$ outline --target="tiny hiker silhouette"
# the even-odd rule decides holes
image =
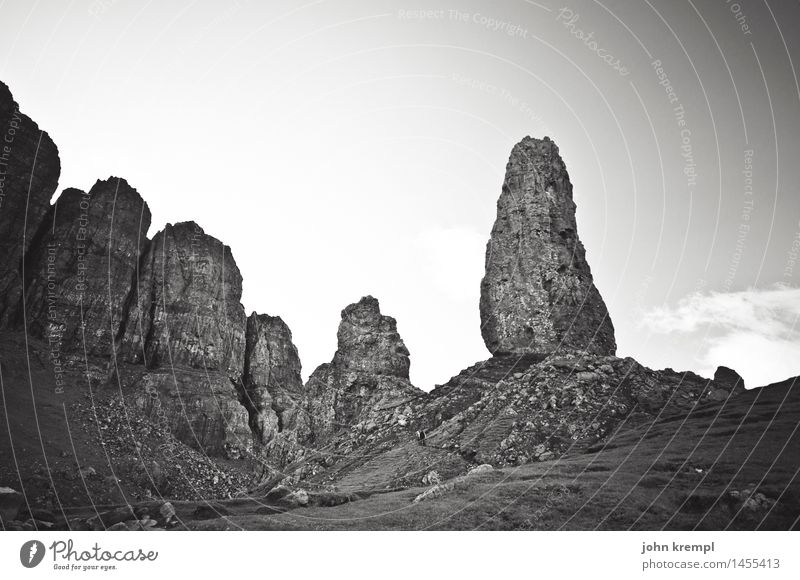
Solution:
[[[418,433],[419,443],[422,447],[426,445],[426,436],[424,430],[419,430]]]

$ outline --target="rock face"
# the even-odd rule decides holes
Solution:
[[[252,445],[252,436],[248,426],[248,413],[239,400],[241,379],[244,366],[245,314],[241,304],[242,278],[229,248],[207,234],[194,222],[171,225],[157,233],[141,260],[137,286],[131,297],[128,318],[121,346],[122,355],[128,363],[143,363],[149,371],[134,380],[140,387],[137,403],[149,413],[162,413],[172,432],[180,439],[212,453],[235,455]]]
[[[227,372],[235,381],[240,378],[243,367],[245,316],[241,303],[242,278],[229,247],[207,234],[195,222],[182,222],[173,226],[169,224],[155,236],[141,260],[137,289],[134,294],[122,348],[129,362],[143,362],[150,368],[166,365],[184,365],[192,368]]]
[[[19,310],[22,300],[22,275],[21,268],[24,255],[38,230],[50,205],[50,200],[57,187],[60,170],[60,162],[57,149],[51,138],[28,117],[21,113],[7,86],[0,81],[0,233],[0,328],[7,328],[19,323]]]
[[[434,417],[429,421],[437,426],[429,431],[428,438],[434,445],[457,448],[468,460],[501,465],[510,465],[556,458],[569,451],[578,452],[607,438],[623,422],[627,428],[650,423],[657,417],[673,415],[684,416],[700,405],[719,402],[734,394],[730,385],[703,378],[691,372],[677,372],[671,369],[651,370],[628,358],[565,355],[549,357],[542,361],[515,367],[498,379],[497,367],[508,369],[509,361],[492,359],[462,372],[447,384],[434,390],[427,408],[419,411]],[[476,395],[471,398],[459,397],[460,385]],[[481,381],[485,383],[481,389],[471,389],[470,381]]]
[[[243,381],[245,393],[244,401],[250,413],[250,426],[258,441],[267,445],[279,433],[286,431],[305,431],[304,426],[297,423],[307,421],[302,411],[303,384],[301,374],[301,364],[297,349],[293,343],[291,331],[281,318],[260,314],[253,312],[247,320],[245,355]]]
[[[400,404],[423,394],[408,381],[410,364],[409,353],[397,331],[395,319],[381,314],[378,299],[368,296],[344,309],[338,331],[338,347],[331,363],[322,365],[313,372],[306,386],[311,432],[311,441],[317,443],[326,441],[336,430],[350,428],[357,424],[366,424],[380,422],[381,413],[397,409]]]
[[[745,386],[744,379],[734,370],[728,367],[720,366],[716,370],[714,376],[714,381],[728,385],[733,388],[733,392],[737,393],[737,394],[745,391]]]
[[[594,284],[583,246],[578,237],[570,179],[556,145],[546,137],[542,140],[526,137],[513,148],[507,167],[502,192],[497,205],[497,217],[487,246],[485,275],[481,285],[480,313],[484,343],[493,354],[513,354],[579,351],[600,355],[613,355],[616,350],[613,326],[604,302]]]
[[[108,357],[127,317],[126,307],[135,278],[140,252],[146,246],[151,217],[149,209],[139,194],[123,179],[112,177],[105,181],[98,181],[87,194],[77,189],[66,189],[49,212],[26,260],[27,296],[26,301],[28,328],[33,336],[50,339],[51,344],[60,343],[60,350]]]
[[[378,300],[370,296],[365,296],[357,303],[349,305],[342,312],[342,320],[337,333],[338,347],[331,364],[342,371],[375,376],[390,376],[408,380],[410,365],[409,352],[397,331],[395,319],[381,314]]]

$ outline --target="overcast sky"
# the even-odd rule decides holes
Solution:
[[[244,277],[245,309],[282,316],[292,329],[306,375],[333,356],[341,308],[369,293],[379,298],[383,313],[394,316],[412,357],[412,382],[427,390],[487,355],[479,330],[478,300],[485,250],[509,152],[523,136],[549,136],[558,144],[573,181],[580,237],[616,327],[619,352],[654,368],[692,369],[708,377],[720,363],[738,369],[750,387],[800,374],[800,299],[800,89],[792,63],[800,67],[800,4],[794,2],[658,1],[450,1],[173,1],[94,0],[58,3],[18,0],[0,2],[0,73],[24,111],[51,134],[63,160],[60,186],[87,189],[100,177],[123,176],[145,197],[153,213],[152,234],[168,222],[194,220],[230,246]]]

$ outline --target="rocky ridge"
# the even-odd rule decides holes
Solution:
[[[288,326],[278,317],[254,313],[248,319],[241,304],[242,277],[229,248],[193,222],[169,224],[149,240],[150,210],[137,191],[120,177],[99,181],[87,192],[66,188],[52,206],[48,202],[56,186],[59,164],[54,144],[27,117],[21,116],[4,84],[0,105],[17,140],[14,155],[6,160],[14,177],[4,182],[4,218],[9,222],[7,260],[0,269],[8,303],[0,315],[4,327],[25,324],[29,335],[47,342],[54,369],[83,376],[88,387],[115,387],[121,397],[171,437],[207,453],[230,458],[257,457],[270,473],[303,458],[306,453],[362,419],[369,422],[375,410],[409,394],[420,394],[408,381],[409,354],[397,332],[395,320],[380,313],[377,300],[369,296],[345,309],[339,331],[339,347],[331,363],[319,367],[305,387],[300,376],[300,360]],[[23,181],[33,183],[32,198],[25,216]],[[23,269],[25,273],[26,298],[24,313],[21,298]],[[36,167],[33,139],[41,139]]]

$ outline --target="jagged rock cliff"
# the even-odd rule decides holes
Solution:
[[[280,317],[252,312],[247,321],[242,401],[249,413],[249,422],[254,438],[254,456],[259,464],[257,474],[262,479],[275,477],[282,478],[282,469],[287,465],[302,458],[306,452],[305,442],[309,439],[309,421],[301,372],[301,364],[298,352],[292,340],[292,334],[288,326]]]
[[[22,261],[31,241],[36,234],[50,205],[50,200],[56,189],[60,172],[60,162],[57,148],[47,133],[39,129],[38,125],[20,111],[7,86],[0,81],[0,233],[0,328],[6,328],[20,323],[20,309],[22,301]]]
[[[141,248],[146,246],[151,217],[149,209],[139,194],[123,179],[113,177],[96,183],[88,193],[75,189],[66,189],[50,209],[26,259],[27,297],[26,301],[28,328],[32,335],[60,344],[61,350],[108,357],[127,317],[126,305],[134,282]]]
[[[487,246],[485,275],[481,285],[480,313],[482,334],[487,347],[493,354],[583,351],[601,355],[614,355],[616,348],[613,327],[603,300],[594,284],[583,246],[578,238],[571,182],[557,146],[547,137],[541,140],[527,137],[513,148],[506,170],[505,180],[497,206],[497,217]]]
[[[381,314],[378,299],[368,296],[344,309],[338,331],[338,347],[331,363],[320,365],[311,375],[306,387],[312,442],[318,443],[326,441],[334,432],[360,424],[367,429],[374,429],[382,413],[395,409],[404,402],[423,394],[409,382],[410,355],[397,331],[395,319]]]
[[[265,445],[280,432],[297,430],[305,431],[305,425],[298,425],[298,421],[304,424],[307,420],[302,411],[303,384],[301,374],[301,363],[297,349],[293,343],[290,329],[280,317],[258,314],[253,312],[247,320],[245,358],[243,380],[245,392],[245,402],[250,412],[250,425],[258,440]]]

